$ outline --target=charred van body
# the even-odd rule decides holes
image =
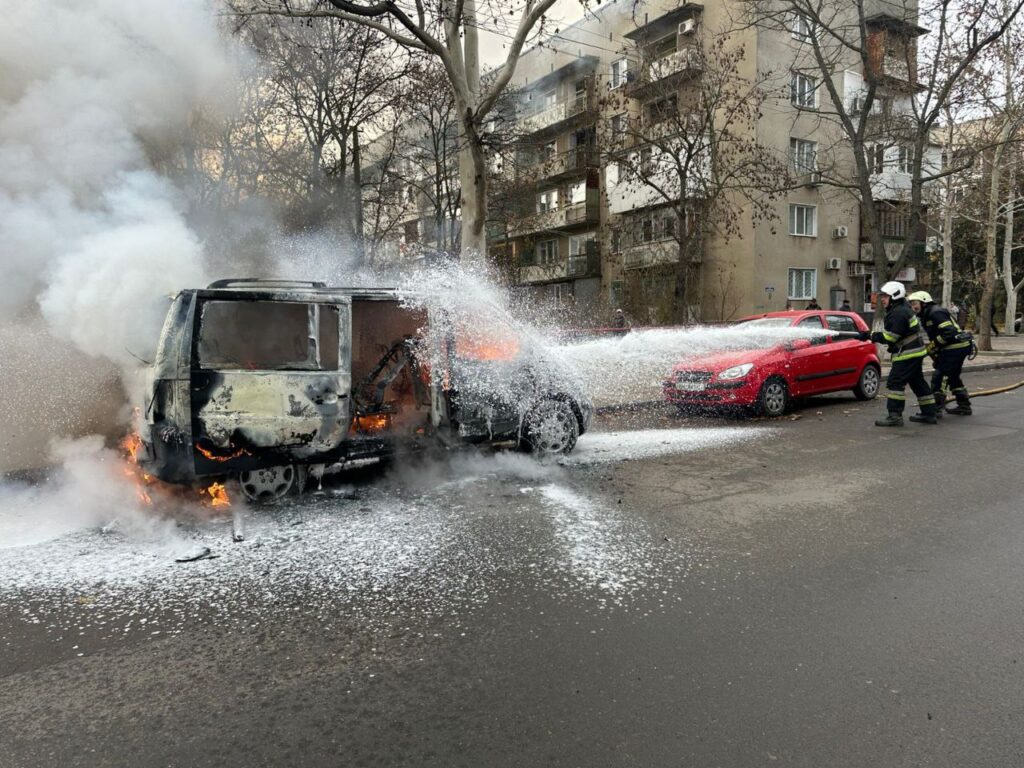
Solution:
[[[238,476],[247,495],[255,498],[280,495],[300,481],[305,467],[336,465],[437,442],[512,442],[543,453],[568,452],[588,426],[592,408],[571,375],[551,362],[520,354],[517,340],[465,332],[442,310],[428,310],[403,301],[395,290],[331,288],[317,283],[225,279],[203,289],[184,290],[173,299],[162,331],[145,409],[140,460],[152,474],[170,483],[189,484],[208,478]]]

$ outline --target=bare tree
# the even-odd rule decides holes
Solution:
[[[261,14],[308,18],[332,18],[338,21],[368,28],[386,36],[408,50],[423,52],[440,62],[454,97],[460,122],[460,186],[462,197],[462,254],[467,257],[486,254],[487,180],[488,169],[485,148],[486,120],[514,74],[520,54],[529,37],[556,0],[529,0],[515,9],[497,0],[443,0],[430,4],[417,0],[402,3],[395,0],[310,0],[294,2],[281,0],[255,0],[239,11],[244,15]],[[478,31],[483,18],[515,18],[505,61],[487,83],[481,83]]]

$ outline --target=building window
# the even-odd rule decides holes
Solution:
[[[814,36],[814,23],[806,14],[799,12],[794,12],[791,24],[791,32],[792,38],[804,42],[809,42],[813,40]]]
[[[628,60],[623,58],[616,61],[612,62],[610,72],[610,88],[615,89],[620,87],[626,84],[628,75]]]
[[[909,174],[913,172],[913,167],[915,155],[914,151],[914,147],[902,144],[899,148],[897,167],[898,172]]]
[[[558,190],[548,190],[539,194],[537,198],[537,213],[547,213],[558,209]]]
[[[595,242],[595,232],[591,232],[583,234],[569,237],[569,257],[585,255],[588,249],[588,245]]]
[[[552,265],[558,262],[559,258],[558,240],[552,239],[537,242],[537,264],[544,266]]]
[[[572,204],[584,203],[586,200],[586,181],[582,181],[572,184],[569,188],[569,203]]]
[[[793,73],[791,80],[791,102],[796,106],[803,108],[816,108],[816,94],[817,82],[816,78],[800,73]]]
[[[816,170],[816,160],[817,142],[800,139],[790,138],[790,151],[792,168],[798,173],[808,173]]]
[[[622,248],[622,231],[620,227],[615,227],[610,230],[610,245],[611,253],[620,253]]]
[[[662,38],[651,44],[648,50],[649,57],[651,62],[672,54],[677,51],[677,35],[673,33]]]
[[[885,146],[880,144],[869,144],[865,146],[866,161],[869,172],[873,174],[879,174],[884,171],[885,159]]]
[[[615,115],[610,120],[610,124],[611,140],[616,143],[620,142],[624,139],[626,130],[626,116],[624,113]]]
[[[646,107],[646,111],[649,124],[654,125],[664,122],[678,115],[678,104],[676,94],[650,103]]]
[[[573,296],[573,286],[569,281],[564,283],[555,283],[550,288],[550,294],[555,304],[557,305],[570,302]]]
[[[415,243],[419,242],[420,237],[420,224],[419,220],[415,220],[404,223],[404,239],[407,244]]]
[[[816,269],[808,269],[790,268],[788,271],[788,299],[793,300],[806,300],[816,297]]]
[[[549,161],[555,157],[557,153],[557,141],[550,141],[541,145],[540,152],[540,161],[543,162]]]
[[[791,204],[789,207],[789,223],[791,235],[811,237],[817,237],[816,205],[809,205]]]

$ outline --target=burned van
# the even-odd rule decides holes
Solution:
[[[450,446],[468,442],[505,443],[540,453],[567,453],[588,426],[592,408],[571,372],[535,353],[526,354],[514,332],[495,319],[484,329],[441,308],[421,307],[392,289],[332,288],[323,284],[261,280],[221,280],[204,289],[183,290],[173,299],[161,334],[145,408],[139,459],[149,473],[171,483],[188,484],[235,476],[250,499],[270,500],[302,486],[308,467],[334,467],[432,445]]]

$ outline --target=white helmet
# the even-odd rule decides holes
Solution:
[[[889,281],[880,288],[881,292],[889,295],[894,299],[902,299],[906,297],[906,290],[904,284],[896,281]]]

